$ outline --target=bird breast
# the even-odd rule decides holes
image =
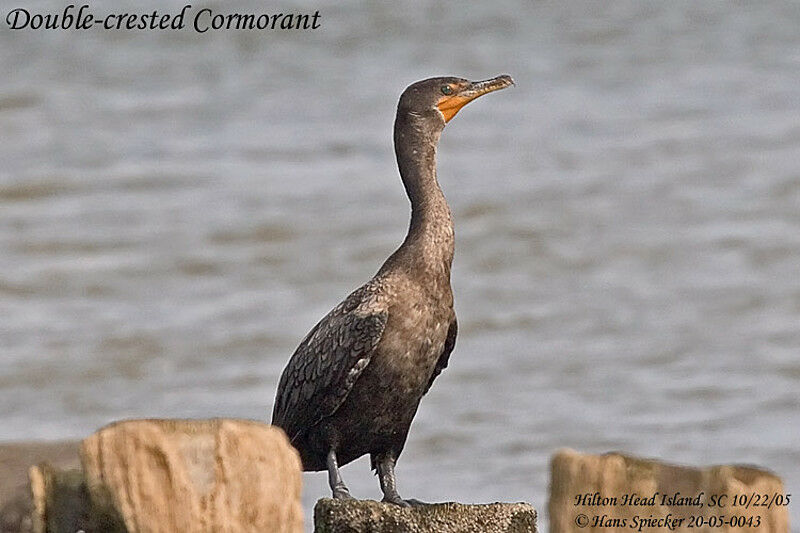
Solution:
[[[390,310],[387,326],[373,361],[384,386],[389,387],[404,396],[422,396],[438,359],[442,352],[452,314],[452,308],[442,303],[431,305],[426,302],[417,302],[404,305],[402,310]]]

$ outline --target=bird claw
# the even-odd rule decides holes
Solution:
[[[411,504],[405,500],[404,500],[398,495],[393,496],[384,496],[382,502],[397,505],[401,507],[411,507]]]
[[[382,501],[385,503],[389,503],[403,507],[407,508],[428,505],[428,504],[419,500],[413,499],[409,499],[403,500],[399,495],[391,497],[385,496]]]
[[[345,500],[354,499],[347,488],[342,486],[343,487],[335,487],[333,490],[333,498],[338,499]]]

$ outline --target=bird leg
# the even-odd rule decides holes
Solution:
[[[332,493],[334,499],[353,499],[348,489],[342,479],[340,474],[335,451],[332,448],[327,455],[327,464],[329,483]]]
[[[405,507],[421,505],[425,505],[425,503],[414,499],[405,500],[400,497],[396,487],[395,473],[394,469],[395,465],[395,458],[390,452],[376,457],[373,462],[376,465],[380,484],[384,496],[382,501]]]

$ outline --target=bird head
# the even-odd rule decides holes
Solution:
[[[398,107],[398,114],[410,114],[433,122],[440,129],[456,115],[460,109],[473,100],[485,94],[502,89],[514,84],[513,80],[508,74],[489,79],[475,82],[460,78],[452,77],[441,77],[431,78],[417,82],[407,87],[401,96]]]

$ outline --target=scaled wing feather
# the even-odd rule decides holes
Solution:
[[[368,364],[385,328],[389,312],[375,311],[365,314],[360,311],[364,299],[371,297],[365,286],[352,294],[318,323],[300,344],[291,358],[281,377],[274,407],[272,423],[283,428],[292,441],[311,427],[335,412],[346,398],[358,378]]]

